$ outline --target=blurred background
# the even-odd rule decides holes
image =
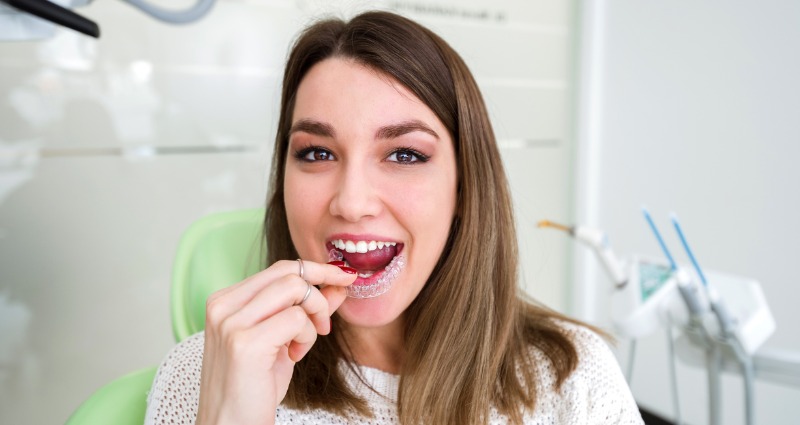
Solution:
[[[535,226],[542,219],[603,229],[618,254],[662,255],[639,211],[646,204],[663,230],[672,211],[677,212],[701,264],[708,268],[759,280],[778,327],[765,346],[800,353],[799,313],[794,301],[800,298],[792,266],[800,257],[800,224],[796,219],[800,196],[800,3],[791,0],[671,2],[546,0],[514,1],[402,0],[398,1],[218,0],[205,17],[187,25],[165,24],[118,0],[92,0],[73,9],[101,26],[99,40],[62,27],[38,29],[37,39],[22,40],[15,31],[17,12],[0,2],[0,424],[62,423],[95,389],[127,372],[159,363],[174,344],[169,313],[170,270],[181,233],[194,221],[213,212],[264,206],[283,66],[290,42],[304,26],[323,16],[348,17],[364,9],[390,9],[421,22],[443,36],[464,58],[475,75],[488,104],[512,186],[518,224],[525,291],[551,307],[610,329],[610,283],[589,251],[562,234]],[[669,353],[662,333],[640,338],[630,386],[639,405],[669,420],[675,418],[668,375]],[[756,383],[756,419],[759,424],[794,424],[789,406],[800,404],[800,388],[760,382]],[[677,374],[683,419],[692,424],[709,423],[705,369],[678,363]],[[731,373],[723,377],[724,424],[743,424],[741,377]],[[622,367],[628,366],[627,341],[621,337],[616,346]],[[176,9],[193,5],[193,0],[151,2]]]

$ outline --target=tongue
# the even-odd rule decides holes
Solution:
[[[350,266],[356,269],[360,272],[372,272],[384,269],[395,256],[397,252],[397,246],[384,246],[386,247],[365,253],[354,253],[342,252],[344,258]]]

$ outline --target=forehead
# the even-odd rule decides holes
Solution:
[[[376,119],[389,120],[408,119],[411,114],[416,118],[434,121],[441,126],[437,117],[429,107],[412,93],[409,89],[387,74],[349,59],[341,58],[329,58],[314,65],[303,78],[298,88],[292,113],[292,122],[305,118],[328,119],[360,118],[361,124]]]

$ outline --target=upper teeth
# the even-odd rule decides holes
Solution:
[[[378,249],[382,249],[386,246],[395,246],[397,242],[371,241],[355,241],[338,239],[331,241],[334,247],[340,250],[343,250],[349,253],[364,253]]]

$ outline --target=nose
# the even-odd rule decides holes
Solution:
[[[349,222],[355,223],[365,218],[378,216],[382,209],[382,203],[373,182],[365,169],[354,164],[350,164],[342,169],[337,187],[331,201],[329,209],[333,216],[340,217]]]

